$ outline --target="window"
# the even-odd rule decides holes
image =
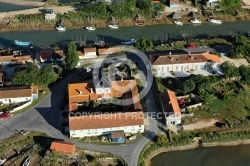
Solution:
[[[169,67],[167,67],[167,71],[169,71]]]
[[[176,70],[178,70],[178,66],[176,66]]]
[[[94,134],[97,134],[99,132],[94,132]]]
[[[7,99],[4,100],[7,101]]]
[[[26,98],[26,102],[28,99],[29,98]]]
[[[141,127],[141,125],[138,126]]]

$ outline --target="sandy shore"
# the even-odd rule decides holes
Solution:
[[[189,150],[197,148],[200,145],[198,144],[199,138],[195,138],[193,143],[185,146],[175,147],[165,147],[158,149],[154,151],[149,155],[145,161],[146,166],[151,166],[151,161],[153,158],[161,153],[169,152],[174,151],[178,151]],[[224,146],[234,146],[241,145],[250,144],[250,139],[245,139],[247,140],[242,140],[227,142],[222,142],[204,143],[202,145],[203,147],[207,147]]]
[[[0,2],[4,3],[8,3],[17,5],[21,5],[34,6],[38,6],[36,7],[41,6],[42,6],[46,3],[45,2],[31,1],[17,0],[0,0]]]

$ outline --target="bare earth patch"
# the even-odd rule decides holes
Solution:
[[[183,125],[183,129],[186,130],[193,130],[205,128],[214,126],[215,123],[219,121],[219,120],[215,118],[213,118],[209,119],[199,120],[198,122],[186,125]]]
[[[245,58],[233,59],[230,58],[226,56],[222,56],[221,59],[222,64],[223,62],[228,61],[232,63],[237,67],[241,66],[242,65],[248,66],[249,64]]]

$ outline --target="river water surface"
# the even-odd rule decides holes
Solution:
[[[200,148],[192,150],[162,153],[152,159],[152,161],[151,166],[250,166],[250,145],[239,145],[241,146],[222,147]]]
[[[250,31],[250,21],[246,21],[242,22],[238,22],[224,23],[221,25],[214,25],[208,23],[196,26],[192,25],[176,26],[178,25],[156,25],[140,27],[119,27],[119,29],[99,28],[94,31],[88,31],[84,29],[66,30],[66,32],[59,32],[55,30],[49,30],[45,31],[41,30],[23,31],[15,32],[0,32],[0,47],[7,47],[13,44],[13,40],[30,41],[35,45],[42,46],[46,46],[54,44],[64,44],[70,41],[80,39],[80,37],[82,41],[86,37],[87,42],[90,44],[96,42],[97,38],[101,38],[105,40],[105,42],[118,42],[131,39],[132,38],[137,39],[141,37],[147,37],[153,40],[153,41],[158,40],[178,39],[182,38],[182,34],[186,34],[190,37],[206,38],[210,36],[224,36],[245,34]]]

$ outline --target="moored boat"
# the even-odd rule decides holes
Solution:
[[[131,45],[135,43],[137,41],[135,39],[131,39],[131,40],[125,42],[121,42],[121,44],[127,45]]]
[[[207,20],[211,23],[218,24],[222,24],[222,21],[221,20],[213,19],[212,19]]]
[[[91,26],[87,26],[86,29],[92,31],[96,30],[96,28]]]
[[[21,165],[19,166],[28,166],[30,162],[30,157],[28,156],[26,157],[25,157]]]
[[[60,25],[61,26],[57,26],[56,28],[57,30],[62,32],[66,31],[66,28],[65,27]]]
[[[113,29],[118,29],[119,28],[117,24],[111,24],[107,26],[110,28]]]
[[[179,21],[175,21],[173,22],[177,25],[183,25],[183,22]]]
[[[14,45],[21,46],[27,46],[31,44],[31,42],[26,42],[22,41],[14,40]]]
[[[196,24],[201,24],[201,20],[200,20],[196,18],[194,19],[193,20],[192,18],[191,23]]]

